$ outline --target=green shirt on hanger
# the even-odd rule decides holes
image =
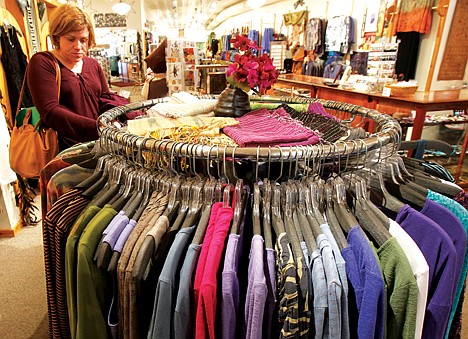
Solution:
[[[399,338],[414,338],[416,322],[418,287],[408,260],[405,254],[395,238],[391,237],[377,250],[386,288],[387,297],[386,320],[386,339]]]
[[[104,338],[108,337],[107,316],[108,309],[111,303],[112,295],[112,279],[109,272],[99,269],[93,259],[94,254],[103,232],[118,212],[109,205],[105,205],[103,209],[92,219],[84,230],[79,240],[77,252],[77,325],[76,338],[82,339],[95,338]]]
[[[65,270],[66,284],[67,304],[71,338],[76,338],[76,324],[77,314],[76,310],[77,306],[76,293],[76,263],[77,257],[76,253],[77,247],[81,234],[88,224],[101,209],[101,208],[92,205],[88,205],[76,220],[67,240],[65,252]]]

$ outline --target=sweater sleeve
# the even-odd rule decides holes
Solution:
[[[64,93],[66,89],[64,83],[69,80],[69,76],[65,67],[61,65],[61,93],[60,102],[57,95],[56,72],[54,62],[43,53],[37,53],[31,59],[28,68],[27,78],[28,84],[34,103],[38,110],[44,123],[48,126],[56,130],[59,136],[78,142],[94,140],[98,138],[96,119],[90,114],[85,115],[81,113],[83,107],[77,107],[73,104],[79,101],[79,98],[64,97]],[[82,95],[81,91],[75,91],[75,95]],[[84,103],[87,100],[81,97]],[[68,103],[66,106],[61,102]],[[72,109],[73,105],[76,108]]]

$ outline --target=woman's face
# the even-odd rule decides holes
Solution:
[[[73,31],[64,35],[59,37],[60,48],[59,50],[61,55],[66,59],[71,62],[78,62],[87,54],[88,48],[89,32],[87,28],[80,31]]]

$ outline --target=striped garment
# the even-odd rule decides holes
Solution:
[[[94,173],[95,169],[90,169],[84,168],[76,164],[70,166],[60,170],[53,175],[48,182],[47,187],[46,196],[47,194],[47,210],[50,210],[52,206],[58,199],[62,195],[83,181],[88,178]]]
[[[277,254],[277,286],[279,306],[278,313],[278,320],[280,329],[280,338],[294,338],[298,336],[300,331],[299,324],[299,297],[296,277],[297,269],[292,254],[290,243],[286,233],[281,233],[278,237],[275,246],[275,250]]]
[[[49,333],[52,338],[69,338],[68,322],[62,323],[60,319],[57,303],[56,292],[57,281],[54,272],[54,264],[56,261],[57,253],[55,245],[55,232],[57,223],[63,213],[63,212],[74,199],[81,194],[81,190],[73,189],[61,196],[46,215],[43,221],[43,238],[44,258],[46,281],[47,296],[49,327]]]
[[[66,207],[56,225],[55,232],[55,259],[53,267],[56,284],[55,288],[57,305],[57,309],[59,316],[59,321],[61,325],[62,333],[62,338],[67,338],[69,331],[69,323],[67,303],[65,272],[65,249],[68,236],[75,220],[88,204],[89,203],[89,199],[81,195],[79,195]]]
[[[305,262],[305,257],[296,257],[297,267],[297,276],[299,291],[300,310],[299,311],[300,318],[299,319],[299,331],[300,329],[299,338],[308,338],[311,322],[312,313],[310,309],[310,301],[309,297],[310,293],[309,288],[309,280],[311,279],[309,271]]]
[[[71,164],[65,161],[60,158],[56,157],[49,162],[41,171],[39,179],[39,184],[41,192],[41,204],[42,220],[44,220],[47,213],[49,209],[47,202],[48,196],[47,188],[52,176],[62,169],[69,167]]]

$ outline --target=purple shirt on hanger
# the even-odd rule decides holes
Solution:
[[[267,296],[265,303],[265,306],[263,322],[263,338],[270,338],[271,336],[273,320],[273,316],[276,303],[276,263],[275,252],[273,248],[265,248],[266,257],[265,258],[265,272],[267,288],[268,291]]]
[[[465,255],[467,242],[465,229],[459,219],[448,209],[430,199],[426,199],[425,204],[421,212],[423,214],[438,224],[447,234],[453,243],[457,254],[457,262],[455,274],[454,295],[456,291],[463,266]]]
[[[445,333],[452,305],[457,259],[456,251],[452,241],[444,230],[436,223],[426,216],[407,205],[405,205],[398,214],[395,221],[400,224],[416,243],[426,259],[429,269],[429,289],[422,338],[443,338]]]
[[[348,246],[342,249],[341,253],[346,263],[346,271],[348,278],[353,290],[358,313],[349,312],[350,320],[349,322],[352,327],[357,325],[357,336],[360,338],[383,338],[384,334],[385,314],[385,307],[386,301],[384,289],[384,281],[376,258],[367,240],[359,226],[354,226],[348,234],[347,238]]]
[[[123,230],[128,224],[130,220],[129,219],[124,213],[122,210],[114,219],[115,221],[113,225],[113,227],[109,228],[107,233],[102,241],[108,243],[112,249],[113,249],[120,235]]]
[[[246,210],[248,204],[245,204],[244,213],[238,229],[238,234],[230,234],[227,242],[224,260],[224,265],[222,274],[221,291],[221,310],[222,332],[222,338],[237,338],[237,319],[239,307],[240,294],[239,277],[239,263],[243,248],[244,238],[243,233],[245,224]]]
[[[239,287],[239,280],[237,275],[237,271],[239,258],[238,253],[239,241],[240,235],[236,234],[230,234],[227,243],[223,270],[222,275],[221,315],[222,321],[222,338],[236,338],[237,320],[237,314],[239,303],[240,294]]]
[[[102,234],[103,235],[105,236],[111,232],[119,222],[120,222],[121,218],[126,217],[124,211],[120,211],[112,220],[109,224],[105,229]]]
[[[264,242],[263,237],[257,234],[252,237],[250,255],[250,259],[248,271],[248,283],[245,307],[245,321],[244,325],[245,331],[245,338],[262,338],[262,324],[266,298],[267,298],[267,288],[264,270]]]
[[[115,242],[114,251],[121,253],[127,240],[130,234],[133,230],[137,223],[137,221],[132,219],[131,219],[127,225],[120,234],[116,243]]]

